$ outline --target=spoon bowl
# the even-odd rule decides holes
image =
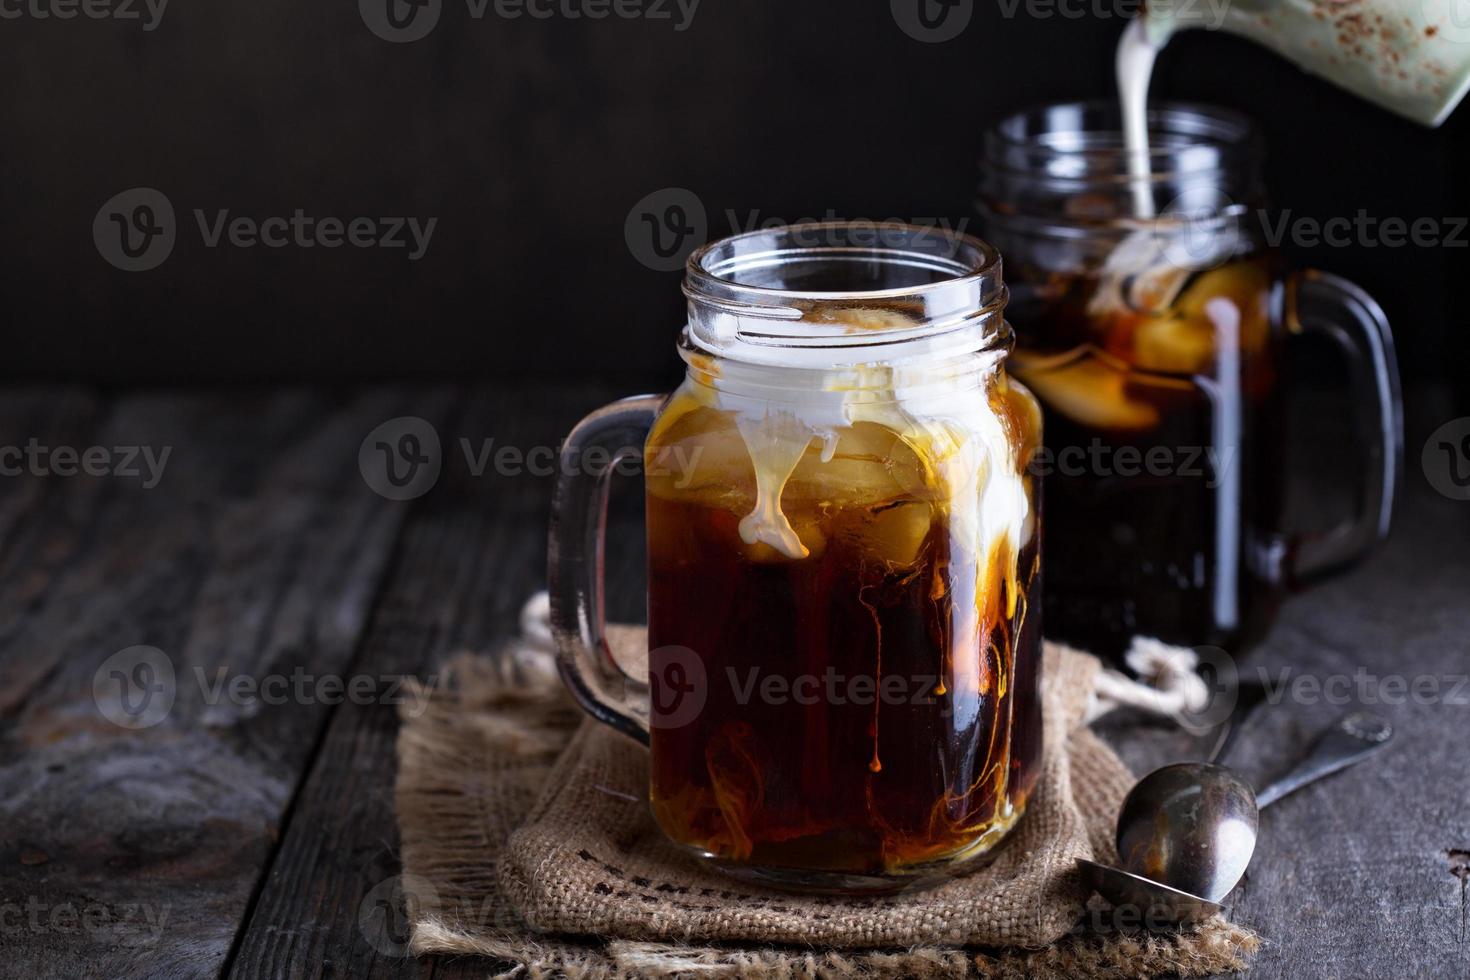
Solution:
[[[1142,914],[1149,928],[1197,922],[1222,910],[1220,902],[1238,883],[1250,861],[1257,839],[1259,809],[1317,780],[1355,764],[1382,749],[1392,739],[1393,728],[1384,718],[1359,710],[1346,715],[1323,734],[1297,765],[1256,794],[1245,780],[1229,768],[1205,763],[1183,763],[1162,767],[1143,778],[1126,797],[1119,816],[1116,841],[1124,868],[1114,868],[1084,859],[1076,860],[1085,885],[1119,907],[1128,907]]]
[[[1116,839],[1122,870],[1216,904],[1233,890],[1245,872],[1255,848],[1258,828],[1258,806],[1253,788],[1240,775],[1225,767],[1203,763],[1182,763],[1159,768],[1142,779],[1126,797],[1119,816]]]

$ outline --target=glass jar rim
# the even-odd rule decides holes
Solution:
[[[991,127],[985,135],[983,158],[984,166],[1038,179],[1070,179],[1092,183],[1115,180],[1123,183],[1140,179],[1129,170],[1129,154],[1122,133],[1121,107],[1116,101],[1084,100],[1039,105],[1007,116]],[[1152,103],[1147,112],[1150,139],[1148,149],[1150,180],[1166,181],[1258,166],[1263,144],[1258,127],[1245,115],[1223,107],[1191,102]]]
[[[863,221],[826,221],[783,225],[749,231],[710,242],[693,251],[686,263],[685,291],[720,297],[736,293],[754,298],[766,297],[774,301],[802,298],[848,300],[900,298],[942,289],[960,282],[980,282],[990,278],[999,286],[1001,262],[999,253],[986,242],[958,230],[935,225]],[[944,274],[927,282],[877,289],[860,288],[828,290],[783,288],[747,280],[745,273],[811,261],[853,261],[864,258]]]
[[[835,366],[873,360],[873,348],[888,348],[892,356],[990,347],[1004,334],[1003,310],[1007,299],[1000,254],[993,246],[952,227],[869,221],[829,221],[777,226],[738,234],[701,246],[687,261],[683,290],[689,302],[689,340],[713,355],[770,364],[814,367]],[[876,314],[858,329],[850,321],[854,309]]]

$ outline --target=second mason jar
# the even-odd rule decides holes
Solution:
[[[828,223],[760,231],[716,242],[690,257],[685,285],[690,317],[679,344],[688,375],[671,397],[631,400],[594,413],[570,435],[567,452],[628,443],[644,427],[649,559],[649,681],[625,677],[606,654],[600,617],[598,476],[568,475],[560,483],[552,548],[552,609],[570,685],[592,713],[651,745],[651,810],[669,837],[725,870],[792,887],[842,891],[886,889],[949,871],[992,848],[1019,819],[1037,778],[1040,753],[1040,492],[1028,465],[1041,440],[1039,406],[1002,368],[1010,345],[999,256],[979,240],[928,227]]]
[[[1046,450],[1038,465],[1048,475],[1047,634],[1104,655],[1120,655],[1137,636],[1238,650],[1263,635],[1282,593],[1353,562],[1386,535],[1400,471],[1401,413],[1392,337],[1382,311],[1361,289],[1323,272],[1285,272],[1265,239],[1260,138],[1247,119],[1226,110],[1194,105],[1161,105],[1150,111],[1146,166],[1130,158],[1116,104],[1066,102],[1006,118],[987,135],[980,204],[986,238],[1003,252],[1013,296],[1009,314],[1019,341],[1009,368],[1035,392],[1046,410]],[[1344,353],[1358,438],[1344,445],[1358,469],[1354,515],[1338,524],[1311,531],[1287,529],[1283,514],[1291,459],[1285,437],[1286,347],[1308,333],[1329,341]],[[1339,487],[1317,486],[1320,499]]]

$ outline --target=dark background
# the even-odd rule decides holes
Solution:
[[[703,202],[711,238],[755,218],[970,218],[982,130],[1007,112],[1043,101],[1112,95],[1111,59],[1122,17],[1003,16],[999,4],[978,0],[970,27],[949,43],[922,43],[905,35],[882,0],[703,1],[685,32],[672,20],[472,18],[463,0],[446,0],[436,29],[416,43],[387,43],[368,30],[355,0],[211,4],[174,0],[152,33],[138,21],[18,19],[0,22],[3,150],[0,154],[0,264],[13,345],[1,368],[7,377],[137,383],[451,376],[596,378],[631,385],[667,380],[678,366],[672,344],[683,317],[678,273],[646,269],[628,249],[623,226],[636,202],[667,187],[689,188]],[[1214,102],[1244,111],[1262,124],[1269,152],[1267,182],[1276,204],[1302,216],[1440,217],[1469,214],[1470,108],[1433,132],[1356,100],[1236,37],[1197,32],[1180,37],[1162,57],[1154,96]],[[1287,249],[1291,259],[1348,275],[1380,298],[1395,326],[1406,376],[1413,381],[1464,375],[1470,249],[1345,248]],[[411,215],[440,219],[424,259],[410,263],[403,249],[205,248],[192,209],[263,218],[300,208],[315,217]],[[160,189],[178,212],[178,245],[160,268],[129,274],[105,263],[92,240],[92,219],[111,196],[138,185]]]

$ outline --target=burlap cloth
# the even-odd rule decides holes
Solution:
[[[662,836],[646,807],[647,757],[644,747],[582,716],[564,693],[545,651],[521,642],[496,659],[464,655],[451,663],[422,713],[402,719],[396,792],[403,861],[402,883],[414,954],[483,954],[509,963],[486,972],[535,977],[1106,977],[1201,976],[1242,969],[1260,942],[1250,931],[1218,917],[1193,930],[1162,934],[1142,932],[1084,895],[1073,866],[1075,857],[1115,859],[1111,835],[1119,804],[1134,779],[1114,753],[1082,723],[1099,666],[1095,658],[1048,643],[1044,665],[1045,728],[1042,776],[1025,817],[989,864],[934,887],[876,899],[792,895],[734,881],[688,859]],[[641,628],[614,628],[614,647],[625,664],[644,648]]]

